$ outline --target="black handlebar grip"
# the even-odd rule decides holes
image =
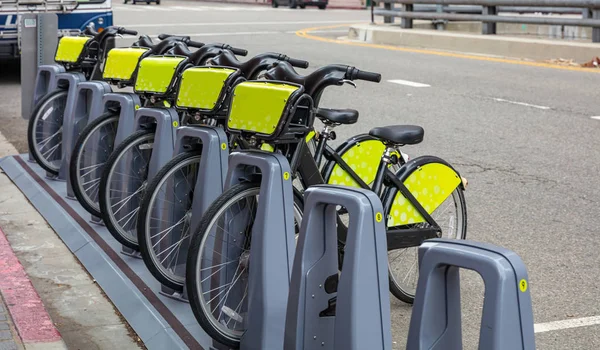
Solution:
[[[360,71],[359,69],[357,73],[355,79],[360,80],[370,81],[372,82],[379,83],[381,80],[381,74],[372,72]]]
[[[241,56],[246,56],[248,53],[248,51],[244,49],[239,48],[235,48],[233,47],[229,50],[232,52],[236,55]]]
[[[305,69],[309,67],[309,62],[304,60],[296,59],[288,57],[286,60],[288,62],[294,67],[303,68]]]
[[[117,31],[121,34],[125,34],[135,36],[137,36],[138,32],[133,30],[129,30],[124,28],[121,28]]]
[[[190,40],[186,43],[188,47],[192,47],[199,48],[203,47],[205,45],[204,43],[191,40]]]

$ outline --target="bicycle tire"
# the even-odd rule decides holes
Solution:
[[[456,206],[457,222],[460,222],[461,228],[457,232],[455,239],[466,239],[467,229],[467,210],[463,187],[460,183],[446,198],[444,202],[452,197]],[[392,272],[389,263],[389,250],[388,253],[388,274],[390,291],[395,297],[404,302],[410,304],[414,303],[414,294],[403,289],[397,282]],[[397,187],[388,187],[388,190],[383,199],[386,222],[386,228],[393,209],[394,201],[398,192]],[[426,156],[413,159],[412,162],[418,162],[421,168],[428,164],[440,163],[450,168],[443,160],[434,157]],[[401,168],[396,175],[399,178],[404,180],[409,178],[409,176],[420,169],[416,168],[407,172],[405,168]],[[412,248],[415,252],[415,258],[418,259],[417,254],[417,247],[398,249],[399,251],[405,251]],[[437,209],[429,213],[439,223],[435,216]],[[415,260],[416,272],[418,282],[418,265],[417,260]],[[442,227],[442,234],[446,231]]]
[[[133,239],[122,235],[116,224],[116,219],[112,213],[112,207],[110,201],[110,195],[109,180],[114,172],[118,161],[122,158],[123,154],[138,142],[154,140],[155,133],[151,130],[140,130],[126,138],[119,146],[114,149],[105,166],[100,185],[99,201],[101,214],[105,225],[111,234],[118,242],[127,247],[135,250],[139,250],[139,246],[137,242],[137,236],[132,235]],[[133,223],[136,223],[135,218]]]
[[[36,143],[36,137],[37,127],[40,117],[43,120],[48,117],[43,112],[48,105],[55,100],[64,97],[66,107],[66,100],[68,97],[68,92],[65,90],[59,89],[43,97],[35,107],[29,120],[27,133],[29,150],[37,164],[50,174],[57,176],[59,173],[60,166],[56,167],[49,163],[42,154]],[[63,108],[63,115],[59,118],[60,120],[56,123],[61,125],[64,117],[64,106]],[[60,146],[58,154],[62,152],[62,146]],[[57,134],[62,135],[62,131]],[[60,142],[62,145],[62,136]]]
[[[84,188],[84,185],[82,184],[83,176],[80,176],[80,170],[81,158],[87,145],[93,134],[103,127],[112,123],[118,124],[119,116],[112,112],[107,112],[87,125],[82,131],[75,144],[69,165],[69,175],[74,195],[85,210],[97,217],[101,217],[101,213],[99,203],[94,202],[87,193]],[[100,182],[102,173],[104,166],[98,168],[96,174],[99,174],[97,181]]]
[[[236,197],[244,199],[244,195],[254,196],[260,192],[260,183],[255,183],[247,182],[238,184],[227,190],[212,203],[210,207],[203,216],[198,228],[192,238],[188,254],[186,268],[186,287],[191,308],[195,317],[205,332],[214,339],[223,344],[233,348],[238,348],[240,344],[240,339],[244,332],[240,332],[239,337],[235,337],[227,334],[216,328],[214,324],[205,313],[201,298],[202,290],[198,283],[202,282],[198,273],[199,263],[202,259],[200,250],[203,246],[204,239],[210,231],[211,227],[218,219],[218,214],[226,211],[230,203],[237,203]],[[296,189],[294,192],[294,204],[299,207],[294,211],[302,213],[303,209],[303,198]]]
[[[182,153],[178,155],[166,164],[151,181],[147,188],[141,203],[137,221],[138,246],[145,264],[153,276],[162,284],[174,290],[182,290],[185,276],[181,276],[181,279],[176,279],[172,276],[170,276],[163,270],[162,266],[157,266],[158,261],[160,255],[154,249],[151,237],[151,231],[148,226],[152,220],[147,216],[152,215],[152,205],[157,199],[155,192],[159,191],[169,176],[175,174],[179,166],[190,161],[196,161],[199,165],[202,153],[201,149]]]

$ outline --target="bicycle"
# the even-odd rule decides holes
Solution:
[[[147,189],[148,181],[148,170],[155,133],[155,125],[149,123],[139,131],[130,136],[114,149],[106,163],[100,183],[99,199],[100,209],[104,223],[114,237],[123,245],[139,252],[138,236],[136,230],[136,224],[141,201]],[[170,59],[174,69],[169,70],[169,76],[161,78],[164,83],[160,86],[160,91],[137,85],[141,77],[151,84],[151,76],[144,77],[144,62],[147,58],[140,63],[140,70],[136,84],[136,92],[149,95],[149,99],[158,105],[166,101],[170,105],[177,105],[184,97],[178,94],[182,92],[181,77],[184,72],[192,73],[200,68],[194,68],[188,64],[189,58],[185,56],[171,56]],[[223,73],[220,81],[226,80],[233,81],[239,78],[254,77],[278,59],[283,59],[287,56],[275,53],[266,53],[258,55],[245,62],[239,62],[230,50],[223,50],[220,54],[210,59],[212,67],[208,68]],[[221,94],[221,85],[211,86],[206,92],[203,87],[196,86],[206,95],[216,92],[219,97],[216,101],[217,105],[211,105],[209,109],[216,110],[226,101],[227,93]],[[202,117],[194,112],[184,114],[181,125],[195,122],[196,117]],[[117,169],[134,169],[130,174],[121,173]],[[205,109],[187,105],[184,109]],[[127,178],[130,182],[124,186],[123,177]]]
[[[68,94],[68,86],[61,84],[57,90],[43,97],[33,109],[28,126],[28,146],[34,160],[51,175],[57,175],[62,161],[62,125]],[[137,32],[128,30],[122,27],[109,27],[98,34],[90,25],[80,36],[64,36],[59,41],[55,56],[56,63],[64,66],[67,73],[82,73],[86,80],[99,78],[101,64],[104,60],[109,38],[124,34],[137,35]],[[141,38],[132,47],[139,45],[147,39]]]
[[[227,130],[254,141],[257,145],[269,143],[275,152],[281,152],[289,159],[292,173],[306,187],[335,181],[335,175],[355,181],[361,187],[372,190],[379,195],[384,206],[388,240],[388,251],[392,252],[419,246],[426,239],[437,237],[444,233],[463,239],[466,233],[466,206],[464,200],[462,178],[449,164],[438,158],[430,156],[418,157],[405,162],[398,150],[401,146],[422,142],[424,130],[416,126],[391,126],[372,129],[369,133],[370,138],[383,144],[385,150],[380,154],[376,172],[366,171],[373,180],[364,181],[361,172],[353,169],[362,169],[362,162],[348,162],[343,158],[359,151],[361,136],[339,147],[340,154],[326,144],[331,136],[331,129],[339,125],[356,123],[358,112],[353,110],[318,109],[318,102],[325,88],[358,80],[379,82],[381,76],[375,73],[363,72],[353,67],[338,65],[325,66],[306,76],[298,75],[288,64],[280,63],[266,74],[267,78],[303,88],[302,93],[316,101],[314,114],[325,123],[325,129],[319,136],[317,150],[314,156],[308,151],[302,135],[293,135],[297,143],[290,142],[290,135],[277,135],[269,139],[264,131],[249,127],[253,115],[234,115],[235,125],[231,124],[231,112],[227,124]],[[237,346],[244,331],[244,312],[247,306],[247,273],[250,260],[251,232],[260,185],[260,174],[249,175],[245,181],[226,190],[206,211],[190,243],[186,271],[188,297],[196,319],[209,335],[228,346]],[[390,267],[391,292],[405,301],[411,302],[415,296],[396,280]],[[448,199],[446,207],[454,206],[452,221],[435,220],[432,216]],[[342,220],[338,218],[338,239],[342,266],[346,227]],[[277,128],[294,122],[293,108],[282,109]],[[243,231],[228,232],[228,226],[245,227]],[[328,161],[321,172],[318,168],[323,156]],[[400,169],[395,173],[388,168],[396,163]],[[228,251],[226,262],[220,252]],[[448,227],[441,228],[438,223],[448,223]],[[211,242],[217,247],[211,251]],[[241,92],[234,92],[237,99]],[[247,123],[239,122],[246,117]],[[230,240],[222,239],[225,234]]]
[[[107,112],[87,125],[81,132],[76,142],[69,164],[69,174],[75,197],[89,213],[97,217],[101,217],[99,202],[99,186],[105,163],[116,145],[114,143],[119,122],[120,106],[109,106]],[[193,56],[190,52],[190,60],[195,65],[199,65],[224,50],[233,50],[241,55],[245,53],[243,49],[237,49],[225,44],[206,44],[191,41],[189,37],[172,36],[167,34],[160,34],[163,41],[143,49],[145,52],[140,56],[134,54],[126,49],[114,49],[109,52],[103,78],[121,88],[134,86],[139,62],[146,57],[168,54],[178,54],[183,51],[182,46],[187,50],[187,46],[200,47]],[[103,135],[100,146],[94,142],[99,136],[95,135]],[[142,106],[149,106],[143,95],[141,95]]]

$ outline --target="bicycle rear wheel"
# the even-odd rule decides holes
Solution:
[[[101,214],[106,227],[116,240],[125,246],[135,250],[139,249],[137,239],[136,227],[139,208],[147,183],[148,170],[155,134],[150,130],[142,130],[133,134],[123,141],[113,152],[106,164],[100,184],[100,194],[99,201]]]
[[[51,174],[58,175],[59,170],[62,162],[62,130],[64,115],[68,93],[66,90],[58,90],[44,97],[36,106],[31,116],[28,126],[28,145],[31,153],[38,165]]]
[[[108,112],[98,118],[86,126],[77,140],[70,162],[70,178],[74,194],[82,206],[91,214],[97,217],[101,217],[99,201],[99,193],[101,177],[106,163],[112,153],[118,125],[119,117],[112,112]]]
[[[221,343],[234,348],[239,347],[239,342],[246,329],[244,320],[248,305],[248,272],[250,260],[251,235],[259,199],[260,183],[241,183],[224,192],[211,206],[204,215],[196,233],[192,238],[187,260],[186,272],[188,296],[194,315],[204,330],[212,337]],[[296,232],[298,234],[303,210],[302,197],[294,190],[294,213]]]
[[[170,288],[177,290],[182,289],[185,279],[185,266],[189,246],[190,234],[191,210],[202,151],[196,150],[179,154],[165,165],[153,179],[148,186],[140,208],[137,224],[138,244],[144,261],[149,270],[160,283]]]
[[[460,177],[455,171],[442,160],[432,157],[422,157],[412,160],[419,166],[407,171],[401,169],[398,175],[413,195],[441,228],[443,238],[456,239],[465,239],[467,231],[467,209]],[[398,249],[388,251],[388,263],[390,292],[397,298],[407,303],[413,304],[419,276],[418,255],[418,247]],[[430,225],[418,214],[414,208],[398,191],[396,187],[390,187],[383,201],[386,215],[386,221],[388,228],[426,228]]]

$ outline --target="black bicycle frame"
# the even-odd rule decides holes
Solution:
[[[424,240],[439,237],[441,228],[417,200],[408,189],[387,166],[387,163],[381,160],[372,187],[364,182],[333,148],[326,144],[326,138],[322,137],[318,143],[315,155],[310,154],[308,147],[304,144],[299,147],[300,156],[295,156],[298,162],[293,162],[292,170],[296,169],[304,188],[325,183],[323,174],[319,169],[320,161],[323,156],[330,161],[334,161],[357,183],[364,189],[374,191],[379,196],[384,183],[397,188],[400,192],[414,207],[430,226],[429,228],[417,228],[410,226],[399,226],[387,230],[388,251],[398,249],[418,246],[422,244]],[[340,221],[338,217],[338,240],[343,243],[346,241],[347,229],[344,224],[340,225]]]

